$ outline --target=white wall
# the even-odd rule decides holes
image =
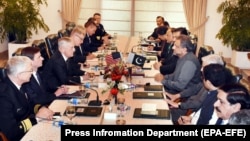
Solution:
[[[213,47],[215,51],[215,53],[219,54],[221,51],[223,56],[228,58],[229,56],[231,59],[232,53],[232,52],[231,48],[227,47],[223,45],[221,40],[220,40],[215,37],[218,32],[222,26],[221,22],[222,16],[222,14],[217,13],[217,8],[221,2],[226,1],[224,0],[207,0],[207,16],[209,16],[209,18],[206,24],[205,29],[205,38],[204,43],[205,45],[209,45]]]
[[[62,21],[60,13],[57,11],[60,10],[61,12],[61,0],[47,0],[48,6],[42,5],[40,11],[41,14],[44,19],[45,23],[49,26],[50,30],[47,34],[45,31],[41,30],[36,35],[35,32],[30,40],[32,42],[33,40],[40,39],[44,39],[47,35],[52,34],[54,34],[58,32],[58,30],[62,29]]]

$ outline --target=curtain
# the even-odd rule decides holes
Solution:
[[[77,23],[78,20],[81,7],[81,4],[82,0],[62,0],[62,9],[61,13],[63,21],[63,25],[64,25],[68,22],[73,22]]]
[[[186,18],[189,28],[189,29],[192,34],[196,34],[198,37],[197,49],[195,50],[197,51],[196,53],[196,55],[198,51],[200,46],[202,46],[204,43],[205,25],[205,24],[209,17],[206,17],[206,14],[207,0],[182,0],[183,2],[183,6]]]

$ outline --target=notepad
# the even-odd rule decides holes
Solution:
[[[133,99],[163,99],[164,97],[163,98],[163,93],[157,92],[133,92]]]
[[[81,91],[77,91],[71,94],[63,94],[57,97],[57,99],[66,99],[77,98],[81,98],[84,96],[80,93],[83,93]],[[84,91],[85,95],[84,98],[88,98],[90,95],[90,93],[85,93]]]
[[[144,91],[163,91],[163,86],[161,85],[144,85]]]
[[[144,70],[145,77],[147,78],[151,78],[155,77],[156,74],[160,73],[159,70]]]
[[[103,108],[101,107],[94,107],[80,106],[75,106],[76,110],[76,116],[100,116]],[[64,114],[65,115],[66,115],[65,111]]]
[[[158,119],[170,119],[170,111],[165,109],[156,109],[156,111],[152,111],[155,113],[152,113],[148,112],[150,113],[145,112],[147,113],[143,113],[141,108],[135,108],[133,116],[135,118],[143,118]]]

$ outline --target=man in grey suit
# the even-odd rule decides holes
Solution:
[[[176,67],[173,73],[168,75],[163,76],[162,74],[158,74],[155,76],[155,80],[162,83],[165,89],[165,91],[171,94],[175,94],[180,92],[187,88],[197,84],[201,82],[200,73],[200,69],[201,67],[199,62],[197,58],[193,53],[192,50],[193,52],[194,47],[189,37],[185,35],[180,35],[176,40],[173,47],[174,52],[173,54],[178,56],[178,58],[179,58],[177,62]]]

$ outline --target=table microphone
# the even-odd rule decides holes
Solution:
[[[90,83],[88,83],[84,84],[80,83],[70,80],[68,81],[70,82],[77,85],[82,86],[83,86],[87,89],[93,90],[96,94],[96,100],[93,100],[89,101],[88,106],[101,106],[102,102],[103,101],[99,100],[99,96],[97,91],[94,89],[89,86],[91,86]]]

